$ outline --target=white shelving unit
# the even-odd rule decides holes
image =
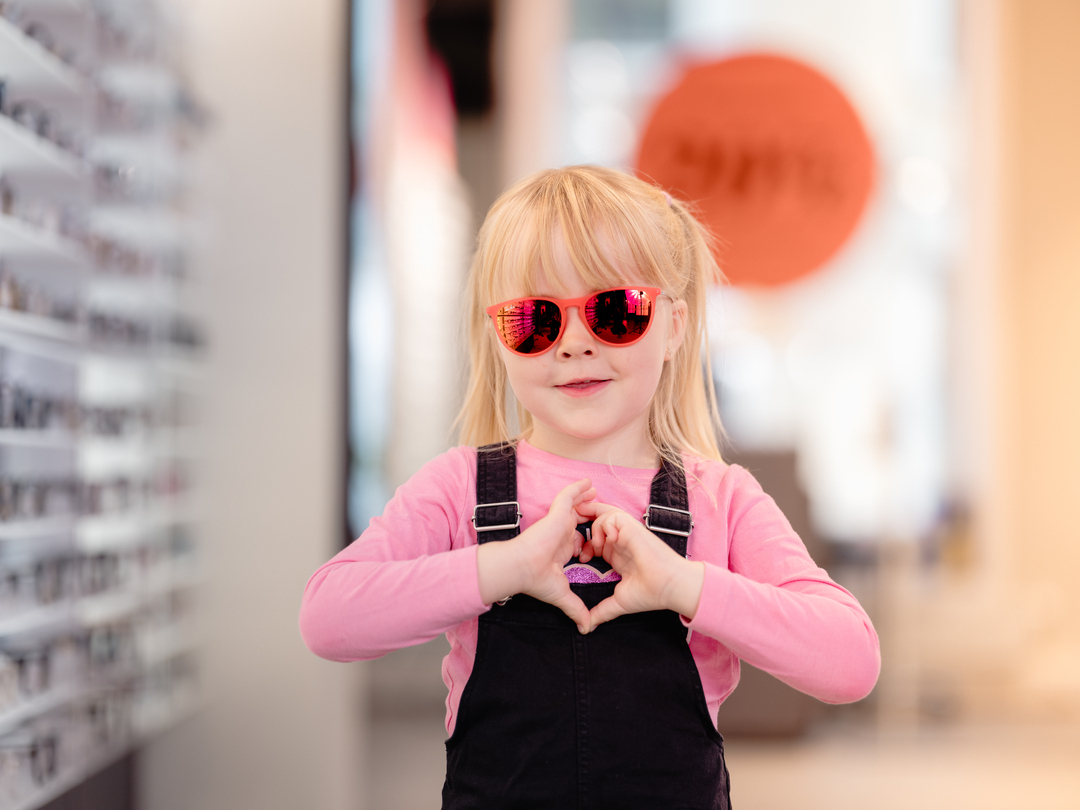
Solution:
[[[33,89],[43,95],[67,95],[73,100],[77,100],[90,89],[88,80],[74,68],[64,62],[43,45],[7,19],[0,18],[0,74],[8,80]]]
[[[82,247],[76,242],[58,235],[40,227],[36,227],[12,216],[0,214],[0,250],[4,255],[16,257],[44,266],[60,267],[74,271],[87,271],[91,265],[90,258]]]
[[[68,191],[83,191],[89,177],[88,166],[76,155],[68,152],[26,127],[7,117],[0,117],[0,153],[3,157],[0,166],[5,173],[36,176],[41,180],[47,180],[56,185],[66,186]]]
[[[153,0],[24,0],[0,6],[0,810],[33,810],[44,805],[197,709],[200,629],[196,612],[201,576],[196,543],[198,516],[192,481],[197,452],[198,332],[182,303],[191,230],[184,216],[186,146],[196,128],[177,68],[175,39]]]

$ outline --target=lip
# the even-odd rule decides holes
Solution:
[[[578,397],[586,397],[598,393],[608,386],[611,380],[609,379],[580,378],[563,384],[557,385],[556,388],[569,396]]]

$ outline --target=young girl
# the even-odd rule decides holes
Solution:
[[[718,419],[702,370],[706,283],[720,277],[701,227],[684,205],[657,188],[620,172],[594,167],[572,167],[533,174],[505,193],[492,208],[481,230],[468,288],[472,374],[461,420],[463,445],[432,460],[405,484],[359,539],[319,569],[307,584],[300,620],[304,641],[319,656],[341,661],[369,659],[446,634],[451,648],[442,666],[447,688],[447,773],[443,808],[728,808],[728,780],[715,713],[738,683],[740,658],[827,703],[859,700],[874,687],[880,664],[877,636],[857,600],[815,565],[777,507],[745,469],[723,464],[717,445]],[[518,432],[507,424],[508,386],[516,402]]]

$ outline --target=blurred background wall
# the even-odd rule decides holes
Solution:
[[[1074,187],[1080,164],[1065,144],[1076,136],[1080,112],[1075,42],[1080,33],[1080,10],[1067,2],[966,4],[965,66],[971,110],[968,174],[973,208],[966,232],[968,261],[958,276],[953,302],[957,356],[951,391],[969,488],[970,516],[945,533],[945,553],[935,570],[924,572],[918,623],[925,669],[954,679],[960,702],[968,712],[984,716],[1045,717],[1076,714],[1080,701],[1077,587],[1071,582],[1077,556],[1078,529],[1072,502],[1080,488],[1078,429],[1068,414],[1076,402],[1080,380],[1073,372],[1080,347],[1074,323],[1080,302],[1080,237],[1074,223],[1080,199]]]
[[[306,578],[341,545],[342,397],[345,197],[348,179],[344,145],[347,8],[334,0],[272,3],[201,1],[184,4],[192,82],[214,118],[198,156],[199,203],[210,224],[199,274],[211,344],[205,377],[205,529],[201,545],[210,577],[205,593],[204,712],[146,748],[140,759],[141,805],[147,808],[356,808],[363,728],[357,721],[363,670],[324,662],[307,653],[296,629],[299,601]]]
[[[1020,692],[1051,711],[1080,704],[1080,591],[1073,577],[1080,561],[1080,522],[1074,504],[1080,489],[1080,427],[1075,417],[1080,401],[1080,215],[1080,158],[1073,147],[1080,132],[1080,8],[1069,2],[1011,3],[1003,5],[1001,47],[1001,281],[998,311],[1001,341],[999,397],[1001,454],[996,458],[997,498],[1004,503],[1001,515],[994,514],[1006,528],[1010,557],[1007,564],[1015,589],[1004,602],[1017,605],[1025,642],[1013,676]]]

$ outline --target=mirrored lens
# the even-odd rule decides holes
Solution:
[[[529,299],[509,304],[499,309],[495,319],[500,336],[507,347],[514,351],[525,354],[541,353],[551,347],[557,340],[561,325],[561,313],[557,304],[541,299]]]
[[[645,291],[637,289],[626,289],[599,293],[588,300],[585,309],[586,322],[599,339],[612,344],[626,344],[639,339],[647,330],[651,319],[653,303]]]

